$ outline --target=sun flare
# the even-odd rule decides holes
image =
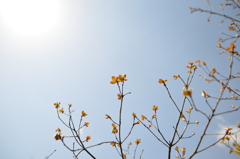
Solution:
[[[9,33],[19,36],[31,36],[37,37],[52,31],[57,27],[60,18],[61,10],[61,5],[59,1],[60,0],[0,0],[0,23],[7,29]]]

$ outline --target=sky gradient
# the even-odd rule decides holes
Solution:
[[[39,13],[49,9],[49,20],[40,19],[42,15],[29,17],[25,24],[32,19],[36,24],[30,27],[21,23],[8,23],[7,12],[0,11],[0,106],[1,110],[0,115],[0,145],[1,149],[0,158],[13,159],[17,158],[32,159],[41,159],[50,154],[53,150],[57,150],[50,159],[65,158],[71,159],[72,155],[60,142],[54,140],[55,129],[62,128],[64,134],[67,130],[57,117],[53,103],[61,101],[61,106],[66,108],[69,103],[73,103],[74,117],[77,122],[83,109],[88,115],[85,120],[90,122],[89,128],[85,128],[82,133],[83,137],[89,135],[93,138],[89,141],[89,145],[103,141],[115,140],[111,132],[111,122],[105,119],[105,113],[117,118],[120,103],[117,99],[118,87],[110,84],[111,76],[116,76],[120,74],[127,74],[128,80],[125,84],[125,92],[132,92],[124,98],[123,115],[124,128],[128,129],[132,120],[131,112],[136,112],[138,116],[143,115],[152,116],[152,105],[159,105],[159,112],[160,126],[167,138],[173,133],[172,126],[177,120],[176,112],[163,86],[158,83],[159,78],[168,79],[168,86],[177,103],[181,103],[183,99],[181,93],[183,85],[180,81],[174,81],[172,75],[179,74],[186,79],[187,75],[185,66],[190,62],[194,62],[199,59],[207,62],[210,68],[215,67],[227,74],[229,62],[226,55],[219,55],[216,46],[216,40],[221,36],[218,32],[227,31],[228,21],[220,25],[221,17],[211,16],[211,22],[206,22],[209,14],[199,13],[190,14],[189,7],[194,7],[207,9],[207,3],[203,0],[185,0],[181,1],[173,0],[162,1],[158,0],[110,0],[58,0],[48,0],[52,7],[39,9]],[[134,131],[127,143],[141,137],[142,142],[139,146],[138,155],[144,149],[143,158],[166,158],[166,150],[161,143],[155,141],[153,137],[140,124]],[[212,84],[213,87],[197,77],[204,73],[199,68],[192,84],[194,91],[193,97],[198,105],[205,105],[204,100],[200,95],[202,90],[211,91],[211,95],[220,94],[212,89],[219,90],[219,86]],[[215,133],[227,125],[237,125],[240,119],[238,111],[229,115],[217,118],[210,130]],[[195,158],[223,158],[235,159],[236,155],[229,155],[226,147],[216,146],[199,155]],[[93,153],[100,159],[105,158],[117,158],[117,152],[108,144],[92,149]],[[186,147],[191,150],[191,144],[197,139],[193,138],[180,143],[178,147]],[[197,113],[193,118],[204,124],[204,118]],[[220,13],[219,3],[213,2],[212,9]],[[194,126],[188,132],[195,131],[197,134],[200,127]],[[22,30],[12,29],[14,24],[22,26]],[[21,13],[21,9],[14,13],[15,17]],[[83,152],[82,158],[90,158]],[[232,86],[239,87],[239,81]],[[4,4],[4,0],[0,0],[0,5]],[[18,4],[12,3],[13,9]],[[212,141],[206,139],[206,144]],[[235,13],[229,10],[230,15]],[[42,2],[47,5],[47,1]]]

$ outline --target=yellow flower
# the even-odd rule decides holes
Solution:
[[[151,125],[149,125],[148,128],[149,129],[153,126]]]
[[[121,94],[117,94],[118,98],[118,100],[121,100],[122,96]]]
[[[213,74],[216,73],[216,68],[212,68],[212,72]]]
[[[226,127],[225,130],[227,131],[232,130],[232,128]]]
[[[64,113],[64,109],[62,108],[58,110],[60,114],[61,113]]]
[[[113,123],[112,123],[112,127],[118,127]]]
[[[145,118],[146,120],[146,116],[142,115],[141,116],[142,122]]]
[[[69,107],[72,107],[72,104],[68,104]]]
[[[165,84],[167,81],[168,80],[159,79],[158,83],[159,82],[161,84]]]
[[[236,48],[235,44],[232,42],[231,42],[229,47],[226,48],[226,51],[229,51],[230,53],[234,53],[234,49]]]
[[[86,117],[87,115],[84,110],[83,112],[82,110],[82,117]]]
[[[196,121],[195,124],[198,125],[199,123],[199,121]]]
[[[228,27],[229,32],[230,31],[234,31],[236,29],[233,27]]]
[[[200,60],[197,60],[196,63],[199,64],[200,64]]]
[[[212,75],[209,76],[211,77],[215,77],[213,73]]]
[[[156,118],[156,114],[155,114],[151,116],[153,117],[151,118]]]
[[[202,61],[202,65],[206,65],[206,62]]]
[[[180,78],[180,74],[176,75],[173,76],[174,80],[178,79],[179,76]]]
[[[209,95],[204,91],[203,90],[201,96],[206,97],[207,98],[211,96]]]
[[[112,133],[118,133],[118,129],[115,127],[112,128]]]
[[[186,148],[181,148],[181,150],[180,148],[181,152],[186,152]]]
[[[58,128],[54,131],[59,132],[61,132],[61,130],[62,129]]]
[[[192,89],[186,89],[188,90],[183,90],[182,93],[184,96],[191,96],[192,94]]]
[[[182,152],[183,156],[184,156],[186,152],[186,148],[181,148],[180,151]]]
[[[183,88],[186,89],[184,88],[188,88],[188,84],[184,84]]]
[[[110,145],[115,146],[116,146],[116,141],[112,141],[110,144]]]
[[[136,139],[135,143],[137,144],[141,143],[141,139]]]
[[[225,130],[226,130],[226,134],[230,135],[231,134],[230,130],[232,130],[232,128],[226,127]]]
[[[138,122],[134,123],[134,126],[136,124],[140,124],[140,121],[136,121]]]
[[[157,111],[158,110],[158,106],[154,105],[152,108],[153,111]]]
[[[90,136],[87,136],[85,141],[87,142],[92,138]]]
[[[129,142],[128,145],[132,145],[132,142]]]
[[[112,133],[118,133],[118,129],[116,128],[117,126],[116,125],[112,123]]]
[[[60,106],[60,102],[55,102],[57,103],[54,103],[55,108],[59,108]]]
[[[186,112],[186,113],[190,113],[191,112],[193,108],[191,106]]]
[[[186,66],[186,68],[194,69],[194,71],[197,67],[198,66],[194,65],[193,66],[194,62],[189,62],[188,64],[191,66]],[[188,73],[193,73],[190,71],[188,71]]]
[[[126,77],[126,73],[125,75],[121,76],[123,75],[119,75],[118,78],[120,81],[121,82],[127,81]]]
[[[107,120],[109,117],[111,120],[111,118],[108,114],[105,115]]]
[[[184,114],[182,114],[181,113],[180,118],[184,118]]]
[[[224,138],[229,141],[231,139],[229,138],[231,137],[227,136]]]
[[[194,62],[188,62],[189,65],[192,66]]]
[[[239,156],[240,156],[240,145],[238,144],[237,144],[234,150],[235,153]]]
[[[175,150],[178,151],[179,149],[178,145],[177,147],[176,145]]]
[[[61,138],[61,133],[56,133],[54,136],[54,137],[56,140],[60,140]]]
[[[88,126],[90,123],[89,122],[85,122],[84,125],[84,126],[88,127]]]
[[[132,116],[135,117],[136,117],[136,113],[132,113]]]
[[[115,83],[119,82],[118,77],[112,76],[112,81],[110,81],[111,84],[115,84]]]
[[[111,84],[115,84],[115,83],[127,81],[126,77],[126,73],[125,75],[121,76],[123,75],[119,75],[118,77],[112,76],[112,81],[110,81]]]

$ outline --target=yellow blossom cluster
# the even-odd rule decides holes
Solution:
[[[211,96],[204,91],[203,90],[201,96],[206,97],[207,98]]]
[[[174,80],[178,79],[180,76],[180,74],[176,75],[173,76]]]
[[[135,117],[136,117],[136,113],[132,113],[132,116]]]
[[[226,127],[225,130],[226,130],[226,134],[229,135],[231,134],[231,131],[229,131],[233,129],[232,128]]]
[[[184,96],[191,96],[192,94],[192,87],[191,89],[183,90],[182,93]]]
[[[59,108],[60,106],[60,102],[55,102],[57,103],[54,103],[55,108]]]
[[[125,75],[113,76],[112,77],[112,81],[109,82],[112,84],[113,84],[121,82],[127,81],[126,77],[126,73]]]
[[[161,84],[165,84],[167,81],[168,80],[159,79],[158,83],[159,82]]]
[[[84,125],[84,126],[88,127],[90,123],[89,122],[85,122]]]
[[[116,146],[116,141],[112,141],[110,144],[110,145],[115,146]]]
[[[189,70],[194,69],[194,70],[198,68],[196,67],[198,66],[194,65],[194,62],[188,62],[189,66],[187,66],[185,67],[191,69]],[[189,71],[189,73],[190,73],[190,72]]]
[[[60,140],[61,138],[61,133],[56,133],[54,136],[54,137],[56,140]]]
[[[235,50],[236,46],[235,46],[234,42],[231,42],[229,48],[228,46],[225,50],[230,52],[228,53],[233,53],[238,54],[237,50],[236,52]]]
[[[84,141],[88,142],[91,138],[91,136],[86,136],[86,140]]]
[[[59,132],[61,132],[61,130],[62,129],[58,128],[54,131]]]
[[[146,116],[142,115],[141,116],[142,121],[146,119]]]
[[[139,124],[140,124],[140,121],[136,121],[138,122],[134,123],[134,125]]]
[[[191,106],[186,112],[186,113],[190,113],[191,112],[193,108]]]
[[[141,143],[141,139],[136,139],[135,143],[137,144]]]
[[[61,135],[61,130],[62,129],[58,128],[54,131],[58,132],[54,135],[55,140],[60,140],[62,138]]]
[[[179,149],[179,147],[177,146],[176,145],[175,149],[180,155],[179,151],[180,149],[180,151],[182,154],[183,157],[185,155],[186,151],[186,148],[182,147],[184,148]],[[179,158],[179,155],[175,155],[176,158]],[[186,157],[184,157],[184,158],[185,158]]]
[[[119,101],[120,100],[122,99],[122,95],[118,93],[117,96]]]
[[[154,105],[152,108],[153,111],[157,111],[158,110],[158,106]]]
[[[117,127],[113,122],[112,125],[112,133],[115,133],[113,134],[118,133],[118,131]]]
[[[153,116],[152,114],[152,119],[155,118],[156,118],[156,114],[154,114]]]
[[[182,115],[181,113],[180,118],[184,118],[185,117],[183,113]]]
[[[64,108],[62,108],[58,110],[60,114],[61,113],[64,113]]]
[[[112,119],[111,118],[108,114],[104,115],[107,117],[104,118],[108,119]]]
[[[81,112],[82,116],[81,114],[82,117],[86,117],[87,115],[85,111],[83,111]]]

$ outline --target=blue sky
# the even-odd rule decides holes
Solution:
[[[117,86],[109,84],[112,75],[127,74],[128,80],[125,84],[125,92],[133,92],[124,99],[123,116],[123,123],[127,130],[131,125],[131,113],[136,112],[138,116],[143,114],[147,116],[152,115],[152,105],[158,105],[160,125],[167,137],[172,133],[172,126],[176,120],[176,112],[163,86],[157,83],[159,78],[168,79],[167,83],[176,101],[180,104],[183,99],[181,92],[183,86],[180,81],[174,81],[172,75],[181,74],[183,78],[187,77],[187,71],[185,67],[189,61],[201,60],[206,61],[210,68],[215,67],[219,70],[227,71],[228,61],[226,55],[219,55],[216,46],[216,40],[221,36],[218,32],[227,31],[228,21],[220,25],[221,17],[212,16],[210,24],[206,22],[208,15],[203,13],[190,14],[189,7],[194,7],[207,9],[207,3],[203,0],[185,0],[181,1],[171,0],[165,1],[153,0],[149,1],[143,0],[134,0],[130,1],[124,0],[94,0],[90,1],[84,0],[53,0],[43,1],[42,8],[38,8],[32,4],[16,13],[14,9],[18,3],[12,3],[10,6],[5,4],[6,0],[0,0],[0,5],[8,7],[11,12],[4,12],[2,7],[0,13],[0,72],[1,76],[0,83],[0,124],[1,128],[0,137],[0,144],[2,151],[0,158],[7,158],[12,159],[16,158],[33,159],[43,158],[56,149],[56,151],[51,158],[71,158],[72,154],[60,142],[53,139],[55,129],[59,127],[63,129],[63,134],[68,131],[58,119],[53,104],[55,102],[61,102],[61,106],[67,108],[67,104],[73,103],[74,117],[77,123],[81,111],[85,110],[88,115],[85,120],[90,122],[89,128],[83,129],[83,136],[91,135],[90,145],[102,141],[114,140],[114,136],[110,133],[111,127],[111,122],[105,119],[105,114],[117,117],[119,105],[116,95],[118,91]],[[142,142],[139,146],[139,150],[144,149],[143,158],[152,158],[167,157],[166,149],[151,136],[140,124],[134,131],[129,140],[133,142],[137,138],[142,138]],[[197,77],[204,73],[199,68],[192,84],[194,91],[193,97],[199,105],[205,105],[204,100],[200,95],[202,90],[207,90],[212,95],[217,95],[220,87],[214,84],[210,85]],[[229,125],[237,125],[239,121],[239,111],[217,119],[210,129],[214,133],[220,130],[221,126]],[[195,158],[205,158],[211,156],[215,158],[235,158],[235,155],[229,155],[226,147],[217,146],[201,154]],[[117,152],[109,144],[91,150],[99,158],[117,158]],[[179,147],[185,147],[190,150],[197,138],[197,134],[195,138],[180,143]],[[28,18],[14,23],[18,14],[29,8],[33,8],[27,12]],[[40,12],[49,11],[42,20],[41,15],[34,12],[34,6]],[[204,124],[204,118],[196,113],[193,118]],[[221,13],[218,3],[212,2],[212,9]],[[193,131],[197,133],[202,124],[198,127],[194,125],[189,132]],[[239,81],[232,86],[239,87]],[[210,139],[205,141],[207,143],[217,138]],[[82,158],[89,158],[85,153]],[[26,6],[30,1],[24,0]],[[45,5],[53,5],[46,9]],[[223,103],[229,105],[238,103]],[[14,12],[13,16],[7,16]],[[230,10],[231,15],[235,13]]]

